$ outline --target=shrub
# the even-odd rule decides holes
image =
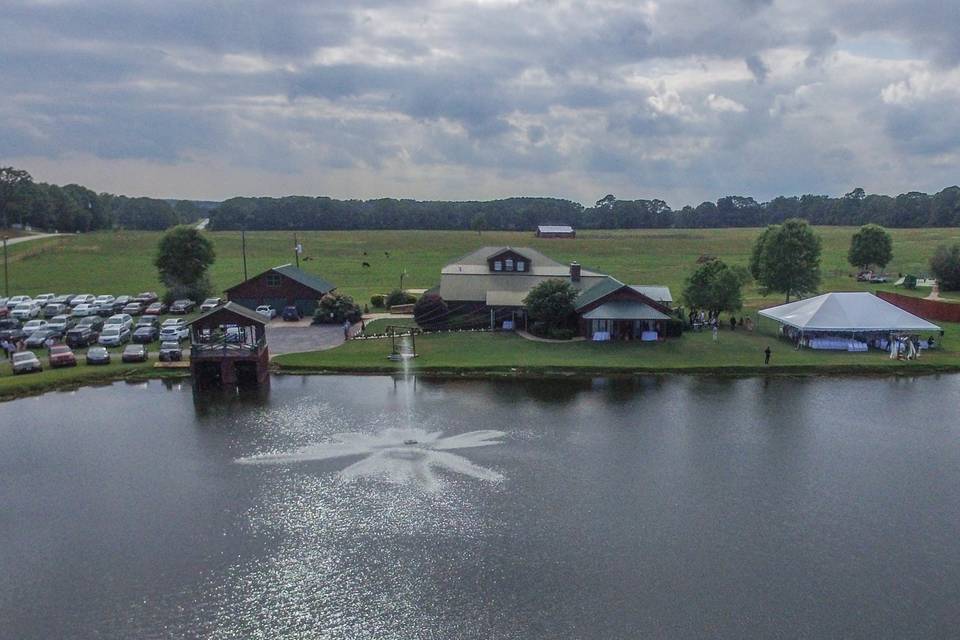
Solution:
[[[555,328],[549,332],[549,337],[553,339],[560,340],[569,340],[573,338],[576,334],[575,330],[568,328]]]
[[[314,322],[322,324],[340,324],[347,320],[351,322],[359,321],[361,314],[359,306],[354,302],[353,298],[340,292],[334,291],[323,296],[320,300],[314,315]]]
[[[431,330],[445,329],[448,325],[449,310],[444,300],[437,294],[427,294],[420,298],[416,303],[413,311],[415,320],[420,327]]]
[[[535,328],[541,321],[544,326],[544,330],[548,336],[559,330],[570,329],[575,321],[574,302],[578,295],[578,291],[566,281],[557,279],[544,281],[535,286],[526,297],[525,302],[530,317],[534,322]]]
[[[383,308],[385,305],[385,296],[382,294],[374,294],[370,299],[370,305],[377,308]]]
[[[930,266],[931,270],[938,281],[940,289],[946,291],[953,291],[960,290],[960,242],[951,246],[942,245],[938,247],[930,261]]]
[[[385,298],[384,304],[387,308],[399,305],[411,304],[416,302],[416,297],[403,290],[398,289],[394,289]]]
[[[909,290],[913,290],[917,288],[917,280],[916,276],[908,274],[904,278],[903,284],[904,288]]]

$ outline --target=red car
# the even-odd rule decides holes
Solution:
[[[162,315],[166,310],[166,306],[161,302],[154,302],[147,307],[143,312],[143,315]]]
[[[51,347],[49,355],[49,362],[51,367],[54,368],[76,366],[77,362],[75,355],[69,347],[65,345],[55,345]]]

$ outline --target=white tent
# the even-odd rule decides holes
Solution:
[[[760,315],[805,332],[832,332],[836,333],[859,332],[897,332],[912,333],[940,331],[940,327],[908,312],[870,293],[864,292],[833,292],[759,311]]]

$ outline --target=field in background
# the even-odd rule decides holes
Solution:
[[[559,261],[578,260],[586,267],[604,271],[630,284],[664,284],[679,299],[685,277],[695,268],[696,259],[703,254],[716,256],[734,264],[746,265],[758,229],[647,230],[579,231],[576,240],[541,240],[526,232],[404,231],[314,231],[297,233],[304,250],[300,266],[329,280],[363,303],[372,295],[399,286],[401,273],[405,271],[404,288],[427,288],[438,284],[441,266],[483,245],[533,246]],[[38,241],[10,247],[10,294],[37,294],[46,292],[132,294],[145,290],[162,290],[152,262],[160,232],[98,232],[76,236]],[[893,229],[895,259],[887,270],[891,273],[926,273],[928,260],[938,244],[960,242],[960,228],[940,229]],[[845,256],[854,227],[817,227],[824,244],[822,290],[874,290],[878,287],[855,282]],[[292,232],[248,232],[247,237],[247,267],[250,275],[280,264],[294,261]],[[218,291],[243,280],[239,232],[210,232],[218,257],[210,275]],[[782,302],[780,296],[760,297],[751,285],[746,293],[748,307],[755,308]]]

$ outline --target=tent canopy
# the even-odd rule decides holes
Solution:
[[[873,331],[890,332],[905,331],[918,332],[939,331],[940,327],[908,312],[870,293],[864,292],[833,292],[759,311],[760,315],[804,331],[862,332]]]

